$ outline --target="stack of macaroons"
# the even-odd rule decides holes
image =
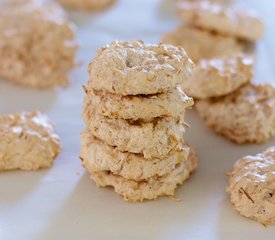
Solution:
[[[164,195],[173,196],[177,186],[183,183],[197,166],[196,156],[187,143],[182,140],[187,126],[184,122],[185,110],[193,106],[193,100],[183,92],[181,86],[184,81],[191,76],[194,66],[184,50],[170,45],[158,44],[159,45],[145,44],[141,41],[132,41],[128,42],[115,42],[99,50],[95,58],[89,65],[89,73],[90,79],[85,89],[86,95],[83,116],[87,127],[81,136],[81,159],[85,168],[89,171],[93,180],[100,186],[113,186],[117,193],[123,195],[125,200],[134,201],[141,201],[145,199],[155,199],[159,196]]]
[[[267,84],[256,84],[253,78],[253,71],[255,59],[242,47],[243,43],[248,42],[254,43],[262,38],[264,34],[264,24],[262,20],[254,11],[237,9],[232,5],[225,5],[221,3],[213,3],[212,1],[200,0],[193,1],[189,0],[179,0],[177,6],[177,11],[179,18],[183,20],[184,24],[177,30],[164,36],[163,42],[180,46],[184,46],[188,54],[197,64],[195,71],[191,78],[184,82],[183,89],[188,95],[198,100],[194,103],[200,115],[207,125],[212,128],[218,133],[237,143],[261,143],[266,141],[275,135],[275,117],[271,110],[275,108],[275,90],[274,86]]]

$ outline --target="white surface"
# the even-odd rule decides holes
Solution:
[[[238,146],[214,134],[211,130],[207,129],[194,111],[189,114],[188,121],[192,125],[187,135],[190,142],[196,146],[199,156],[199,169],[177,192],[177,196],[183,201],[175,202],[166,198],[140,204],[133,204],[125,202],[110,189],[98,189],[81,166],[78,158],[79,152],[79,133],[84,127],[81,116],[83,94],[81,87],[87,80],[86,70],[88,61],[95,55],[95,49],[116,39],[143,39],[147,42],[157,42],[163,33],[173,28],[177,23],[175,19],[171,19],[168,15],[169,9],[168,5],[156,0],[121,0],[119,5],[108,11],[98,15],[94,15],[74,13],[70,16],[79,26],[78,34],[82,45],[78,58],[84,62],[83,66],[73,71],[71,85],[66,89],[41,92],[28,90],[0,82],[0,113],[37,109],[48,113],[57,126],[57,131],[61,138],[63,147],[61,154],[55,163],[53,168],[37,172],[8,172],[0,174],[0,240],[21,240],[130,239],[208,239],[214,240],[263,239],[267,240],[274,239],[275,233],[274,225],[266,228],[255,222],[240,216],[232,209],[225,191],[227,180],[225,174],[237,159],[247,154],[254,154],[263,150],[267,147],[275,144],[275,139],[264,145]],[[274,35],[272,31],[274,26],[274,12],[267,9],[274,9],[274,1],[255,1],[258,9],[265,15],[268,27],[266,39],[260,43],[258,54],[257,79],[274,81],[275,77],[274,66]]]

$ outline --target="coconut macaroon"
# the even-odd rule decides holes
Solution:
[[[18,113],[0,116],[0,171],[13,170],[17,169],[26,170],[37,170],[41,168],[50,167],[53,161],[58,155],[60,151],[60,145],[58,136],[55,134],[53,126],[47,117],[39,112],[21,112],[23,113]]]
[[[230,196],[230,199],[234,208],[243,216],[254,219],[264,225],[275,224],[275,146],[274,146],[261,153],[254,156],[246,156],[236,162],[232,171],[228,173],[229,180],[229,184],[226,190]]]
[[[62,5],[68,8],[79,10],[88,11],[102,10],[107,8],[114,4],[117,1],[115,0],[58,0]]]
[[[194,68],[194,64],[190,59],[183,48],[164,44],[144,44],[143,41],[131,41],[125,42],[115,41],[109,45],[98,50],[95,59],[89,64],[89,73],[90,77],[94,81],[89,81],[87,89],[99,90],[119,95],[144,95],[160,93],[175,89],[179,85],[186,79],[190,77]]]
[[[239,144],[246,143],[263,143],[275,135],[275,87],[269,84],[261,84],[249,83],[232,93],[223,97],[220,97],[196,101],[196,105],[195,106],[203,120],[205,121],[207,126],[231,140]]]
[[[190,149],[184,140],[185,131],[188,126],[184,121],[185,112],[193,105],[193,99],[187,96],[182,89],[183,82],[191,75],[194,65],[183,48],[165,44],[145,44],[141,41],[134,41],[120,42],[116,41],[99,50],[89,66],[89,80],[86,87],[84,87],[85,97],[83,109],[83,116],[86,128],[81,135],[81,153],[80,158],[83,165],[91,175],[91,177],[99,187],[113,186],[115,191],[129,201],[139,201],[155,199],[160,196],[169,196],[174,195],[176,187],[184,182],[195,169],[197,165],[196,157],[189,153]]]
[[[104,92],[95,91],[91,94],[87,94],[85,99],[84,106],[84,115],[86,119],[89,119],[94,112],[96,112],[100,115],[112,118],[116,118],[129,120],[130,119],[135,121],[141,119],[148,122],[152,120],[157,117],[164,117],[176,119],[180,119],[178,118],[184,115],[185,109],[191,107],[194,103],[193,99],[187,96],[179,85],[177,88],[173,90],[166,93],[162,93],[151,95],[124,96],[120,95],[112,94]]]
[[[102,141],[93,136],[89,131],[84,131],[81,135],[81,139],[83,146],[80,157],[83,164],[86,168],[91,173],[99,171],[110,171],[115,174],[130,180],[138,181],[145,180],[152,177],[157,176],[162,176],[167,174],[174,170],[178,164],[180,164],[183,160],[188,158],[190,153],[190,149],[187,145],[183,145],[181,149],[174,149],[169,152],[161,159],[157,158],[153,158],[149,160],[145,158],[140,154],[136,154],[129,152],[123,152],[116,148],[106,144]]]
[[[246,55],[242,53],[236,53],[231,55],[209,59],[208,60],[204,59],[200,60],[191,78],[187,79],[183,84],[183,88],[188,95],[198,99],[202,99],[222,96],[230,93],[236,90],[246,83],[247,83],[251,80],[253,76],[254,58],[250,56]]]
[[[154,200],[161,196],[174,196],[176,188],[189,178],[192,172],[196,169],[197,165],[197,158],[195,154],[192,149],[187,159],[181,157],[181,162],[177,164],[173,170],[169,173],[161,176],[154,176],[150,178],[140,181],[131,180],[127,179],[115,174],[110,171],[99,171],[91,173],[91,177],[96,183],[98,187],[112,186],[118,194],[123,196],[126,201],[136,202],[146,200]]]
[[[249,11],[239,10],[231,8],[227,8],[220,4],[211,3],[207,1],[181,1],[177,6],[177,11],[180,18],[196,26],[223,34],[251,41],[256,41],[262,38],[264,34],[264,24],[262,20],[255,12]]]
[[[75,65],[74,61],[77,49],[77,45],[75,39],[75,33],[74,28],[68,20],[62,8],[57,4],[51,1],[41,0],[14,0],[6,1],[0,3],[0,78],[7,80],[11,82],[33,88],[43,89],[44,88],[51,88],[57,85],[64,86],[68,84],[68,72]]]
[[[229,36],[224,36],[211,31],[201,29],[194,26],[183,24],[173,31],[169,33],[165,34],[162,40],[163,43],[172,44],[176,46],[183,46],[189,56],[194,62],[198,62],[202,59],[208,59],[225,55],[232,54],[232,53],[242,51],[244,47],[242,43],[238,40],[233,37]]]
[[[183,121],[183,115],[181,120],[178,121],[170,120],[163,118],[157,118],[151,122],[132,122],[121,119],[112,119],[95,114],[87,123],[88,130],[89,130],[99,139],[121,151],[142,154],[144,158],[148,159],[153,158],[161,158],[168,154],[172,150],[176,148],[181,149],[183,142],[183,137],[187,126]]]

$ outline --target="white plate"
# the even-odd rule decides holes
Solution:
[[[109,11],[96,15],[72,13],[71,17],[79,25],[78,35],[82,45],[78,58],[84,62],[83,66],[73,71],[71,84],[67,89],[39,92],[13,86],[3,82],[0,83],[0,113],[37,109],[47,113],[56,124],[58,133],[61,138],[63,147],[62,152],[51,169],[35,172],[14,171],[0,174],[0,240],[42,240],[131,239],[207,239],[212,240],[221,239],[226,240],[251,239],[275,239],[275,226],[266,228],[255,222],[239,215],[232,209],[225,191],[227,181],[225,173],[231,168],[235,160],[247,154],[254,154],[263,150],[267,147],[275,144],[275,140],[263,145],[256,145],[238,146],[215,134],[211,130],[207,129],[194,111],[189,114],[188,120],[191,125],[187,135],[190,142],[196,146],[199,156],[199,170],[177,192],[177,197],[181,198],[182,202],[176,202],[165,198],[140,204],[127,203],[110,189],[98,189],[81,166],[78,158],[79,154],[79,134],[84,128],[81,116],[83,93],[81,85],[86,83],[87,79],[86,69],[89,61],[95,54],[97,48],[116,39],[143,39],[147,42],[157,42],[163,33],[172,29],[177,25],[177,20],[172,18],[169,14],[169,4],[154,0],[120,0],[119,4]],[[274,81],[274,35],[272,31],[274,27],[274,13],[268,9],[275,9],[274,1],[266,0],[264,5],[257,1],[252,1],[267,19],[267,37],[258,46],[257,80]]]

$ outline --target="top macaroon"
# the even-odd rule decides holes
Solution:
[[[164,44],[144,44],[143,41],[132,41],[124,42],[116,41],[98,50],[95,59],[89,64],[89,73],[91,81],[88,84],[88,89],[102,90],[103,91],[120,95],[126,95],[153,94],[167,92],[181,84],[185,80],[190,77],[194,68],[193,62],[191,61],[183,48],[173,46]]]

